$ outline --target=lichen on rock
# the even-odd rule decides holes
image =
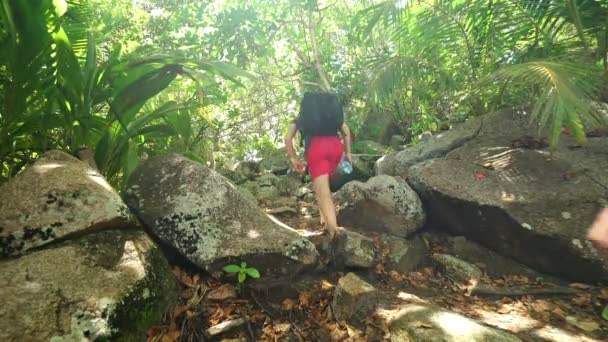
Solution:
[[[0,307],[0,341],[20,341],[20,337],[27,336],[32,340],[71,341],[94,340],[133,341],[145,338],[145,333],[153,323],[160,320],[163,312],[174,300],[175,281],[164,255],[143,231],[130,230],[112,230],[92,234],[75,240],[67,241],[49,248],[33,252],[25,256],[0,262],[3,271],[0,275],[0,298],[12,298]]]
[[[220,270],[224,261],[242,259],[270,276],[278,261],[271,261],[268,255],[278,256],[289,269],[286,273],[296,273],[300,270],[316,265],[318,254],[313,245],[294,230],[271,218],[263,212],[224,177],[200,164],[191,161],[178,155],[169,155],[149,159],[134,171],[128,182],[126,201],[153,234],[198,266],[209,271]]]
[[[12,200],[0,201],[0,257],[21,255],[34,248],[46,245],[54,241],[105,229],[119,229],[137,224],[119,195],[94,168],[61,151],[49,151],[22,173],[0,187],[1,196]]]

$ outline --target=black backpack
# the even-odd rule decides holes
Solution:
[[[336,136],[344,121],[343,109],[336,95],[331,93],[306,93],[303,98],[301,104],[300,112],[296,120],[296,124],[305,140],[314,136]]]

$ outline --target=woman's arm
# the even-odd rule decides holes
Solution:
[[[304,164],[299,160],[295,151],[293,143],[293,140],[297,131],[297,127],[295,123],[291,123],[288,128],[288,131],[285,137],[285,143],[288,155],[293,166],[296,171],[302,174],[305,170]]]
[[[351,144],[351,133],[349,127],[344,123],[341,128],[342,136],[343,134],[344,144],[344,148],[346,159],[351,163],[352,163]]]

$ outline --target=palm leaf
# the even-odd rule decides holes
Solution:
[[[571,128],[576,139],[581,143],[585,141],[584,126],[599,126],[604,127],[608,126],[606,119],[592,106],[593,100],[599,88],[599,78],[600,72],[594,67],[586,64],[548,60],[543,60],[505,67],[488,77],[484,82],[509,82],[518,87],[524,87],[528,89],[539,89],[532,114],[532,118],[541,124],[541,128],[548,128],[550,132],[550,140],[553,147],[558,143],[564,126]]]

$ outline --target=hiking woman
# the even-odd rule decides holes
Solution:
[[[293,144],[293,139],[297,131],[301,132],[305,145],[305,156],[312,181],[321,216],[321,222],[325,223],[330,239],[335,239],[338,229],[336,217],[336,210],[332,198],[329,179],[344,156],[345,159],[352,163],[350,130],[344,122],[343,109],[336,95],[328,93],[306,93],[302,100],[299,115],[289,127],[285,140],[288,155],[295,170],[300,173],[305,172],[305,166],[297,157]],[[339,136],[339,130],[344,140],[344,146]]]

